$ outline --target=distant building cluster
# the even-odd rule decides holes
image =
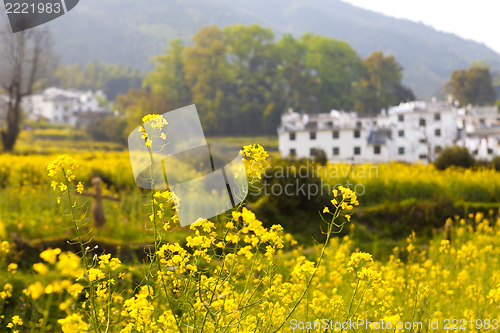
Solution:
[[[495,156],[500,156],[500,115],[497,111],[496,106],[486,107],[469,106],[461,108],[456,106],[452,102],[436,101],[429,102],[413,101],[395,106],[381,112],[377,117],[359,117],[357,113],[333,110],[329,113],[311,114],[300,114],[291,110],[281,116],[281,124],[278,130],[279,140],[279,149],[282,157],[310,158],[316,155],[317,150],[322,150],[330,161],[365,163],[374,163],[395,161],[427,163],[433,161],[444,147],[457,145],[466,147],[477,159],[491,159]]]
[[[23,99],[22,108],[26,118],[34,121],[45,120],[51,123],[69,125],[78,127],[83,126],[87,126],[95,120],[110,115],[109,110],[100,102],[106,101],[106,97],[102,91],[93,92],[89,91],[83,91],[65,90],[53,87],[45,90],[39,94],[28,96]]]

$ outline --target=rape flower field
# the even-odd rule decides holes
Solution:
[[[358,249],[358,245],[348,236],[336,236],[343,229],[356,229],[356,209],[398,197],[425,198],[446,195],[458,200],[495,203],[500,195],[500,178],[493,169],[436,171],[432,166],[416,166],[396,164],[379,165],[377,177],[362,177],[354,172],[348,176],[353,184],[363,183],[367,191],[359,196],[346,186],[337,186],[322,207],[317,222],[324,234],[324,242],[306,249],[280,226],[261,222],[245,205],[212,221],[200,220],[185,229],[180,228],[173,208],[174,194],[168,191],[142,191],[135,187],[127,153],[110,153],[105,155],[77,154],[71,156],[4,156],[0,162],[0,331],[28,332],[285,332],[316,330],[323,332],[450,332],[459,329],[466,332],[497,332],[500,309],[500,223],[495,214],[471,213],[464,216],[451,216],[446,222],[450,234],[438,233],[426,244],[419,243],[415,234],[409,235],[403,246],[395,247],[389,260],[381,261]],[[120,194],[121,202],[105,202],[108,221],[102,229],[91,229],[88,216],[89,202],[79,195],[95,175],[101,176],[107,185],[105,193]],[[122,240],[117,249],[127,242],[142,243],[143,256],[131,258],[118,250],[114,255],[92,241],[112,239]],[[26,240],[49,240],[60,237],[73,251],[60,247],[48,247],[30,257],[22,246]],[[244,149],[251,163],[261,164],[264,155],[256,145]],[[326,180],[334,184],[344,182],[347,177]]]

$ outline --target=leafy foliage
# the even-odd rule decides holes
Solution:
[[[447,147],[441,151],[434,163],[437,169],[443,170],[451,166],[457,166],[467,168],[473,166],[475,163],[474,157],[470,153],[467,148],[463,147]]]
[[[236,25],[221,29],[216,26],[202,27],[193,38],[193,44],[185,47],[180,40],[173,40],[165,55],[155,58],[156,67],[144,80],[145,92],[132,92],[126,97],[119,99],[117,105],[127,115],[132,115],[131,121],[155,110],[142,109],[138,115],[136,111],[127,110],[127,106],[122,103],[124,99],[133,101],[136,95],[147,95],[152,99],[160,98],[165,104],[175,108],[193,103],[197,105],[205,132],[211,135],[253,135],[274,134],[279,123],[281,114],[287,107],[310,113],[326,112],[332,109],[353,109],[356,105],[356,100],[365,96],[361,105],[363,110],[373,111],[413,97],[411,91],[401,85],[401,67],[392,56],[385,57],[380,53],[376,53],[364,62],[347,43],[318,35],[306,34],[298,39],[287,33],[278,41],[271,30],[255,24],[250,26]],[[357,89],[361,86],[367,89]]]
[[[369,113],[376,114],[383,108],[387,108],[403,101],[411,101],[415,99],[412,91],[401,83],[402,77],[402,72],[403,68],[396,62],[393,55],[385,56],[379,51],[373,53],[363,61],[368,69],[364,78],[359,82],[358,91],[358,100],[356,104],[356,109],[362,111]]]
[[[494,87],[493,87],[491,75],[487,67],[474,66],[466,70],[457,70],[452,72],[450,81],[444,86],[448,93],[452,94],[455,99],[463,106],[468,104],[477,105],[493,105],[496,101],[496,92]]]

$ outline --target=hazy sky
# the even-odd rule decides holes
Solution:
[[[440,31],[453,33],[464,38],[483,43],[500,54],[500,0],[476,0],[472,1],[468,0],[343,0],[357,6],[379,12],[393,17],[404,18],[429,25]]]

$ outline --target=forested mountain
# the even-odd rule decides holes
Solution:
[[[152,57],[163,53],[170,40],[177,37],[189,42],[191,38],[202,26],[215,24],[221,27],[239,23],[246,24],[257,23],[270,28],[278,34],[290,32],[297,36],[310,32],[346,41],[364,58],[374,51],[381,50],[386,54],[392,53],[404,69],[403,82],[412,88],[418,97],[429,97],[440,93],[452,70],[469,67],[471,61],[480,60],[490,64],[494,70],[500,69],[500,55],[481,44],[463,39],[455,35],[439,32],[428,26],[406,20],[392,18],[345,3],[339,0],[275,0],[271,1],[259,0],[246,1],[223,0],[150,0],[146,1],[132,0],[84,0],[68,14],[50,23],[49,27],[54,31],[55,44],[63,63],[79,62],[84,64],[98,61],[104,63],[119,63],[141,69],[150,69]]]

